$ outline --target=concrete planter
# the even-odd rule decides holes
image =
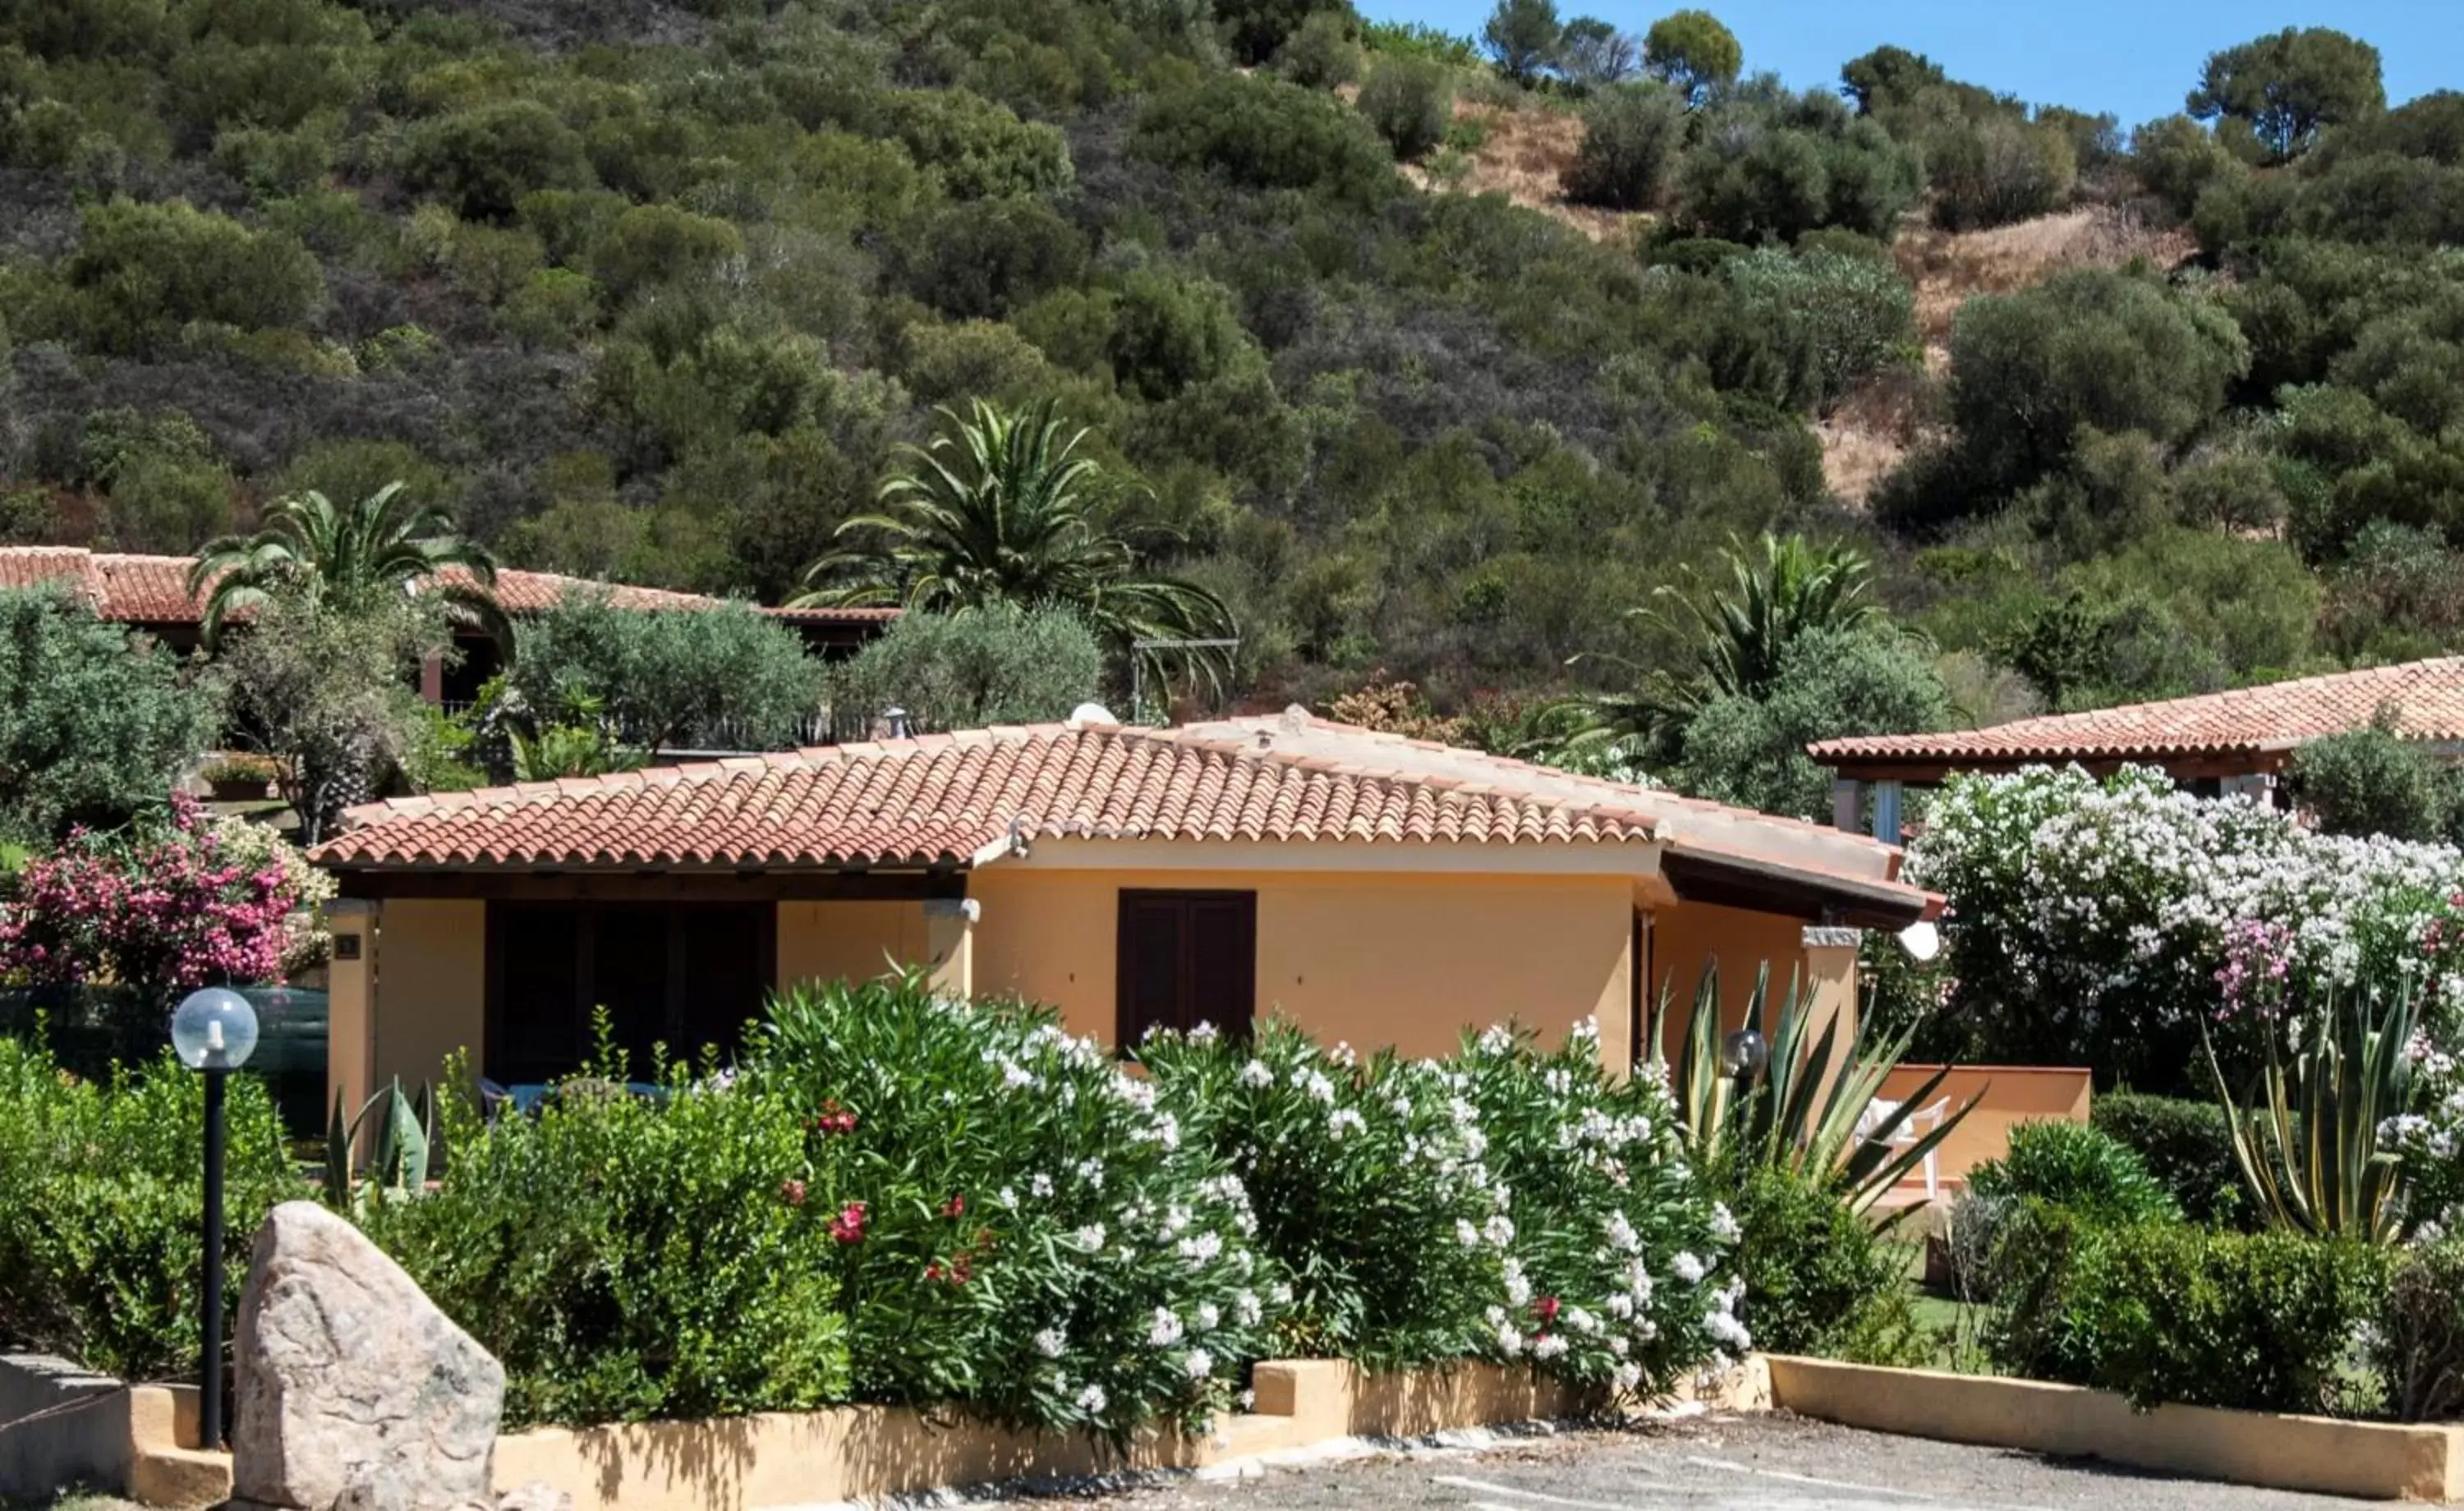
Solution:
[[[2064,1385],[1771,1355],[1768,1360],[1772,1405],[1811,1417],[1874,1431],[2110,1461],[2262,1487],[2395,1500],[2442,1501],[2464,1498],[2464,1427],[2387,1424],[2168,1405],[2138,1412],[2121,1395]]]
[[[1124,1453],[1091,1437],[1014,1433],[957,1415],[875,1406],[705,1420],[536,1430],[502,1435],[496,1440],[492,1476],[499,1492],[540,1479],[571,1494],[576,1511],[762,1511],[1017,1478],[1043,1478],[1128,1470],[1199,1469],[1363,1436],[1414,1437],[1463,1428],[1585,1415],[1599,1404],[1593,1396],[1485,1363],[1391,1375],[1370,1374],[1341,1361],[1273,1361],[1255,1368],[1256,1410],[1220,1417],[1209,1434],[1192,1438],[1158,1430],[1140,1434]],[[193,1391],[81,1378],[116,1402],[75,1441],[81,1458],[44,1451],[20,1466],[25,1492],[38,1496],[73,1481],[122,1492],[146,1504],[190,1511],[219,1503],[231,1495],[230,1456],[197,1450]],[[1767,1381],[1756,1360],[1706,1389],[1679,1392],[1745,1411],[1767,1405]]]

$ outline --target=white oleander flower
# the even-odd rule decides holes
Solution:
[[[1184,1357],[1184,1368],[1189,1377],[1195,1380],[1204,1380],[1212,1374],[1214,1368],[1214,1357],[1205,1350],[1193,1348]]]
[[[1153,1316],[1148,1340],[1150,1347],[1164,1347],[1179,1342],[1185,1330],[1179,1317],[1168,1308],[1156,1307]]]
[[[1066,1332],[1057,1327],[1042,1329],[1035,1336],[1034,1343],[1039,1351],[1047,1358],[1061,1358],[1067,1350],[1067,1343]]]
[[[1079,1394],[1076,1403],[1081,1410],[1090,1414],[1100,1414],[1108,1406],[1108,1397],[1100,1385],[1089,1383]]]
[[[1689,1252],[1681,1252],[1672,1257],[1670,1263],[1671,1271],[1678,1280],[1687,1284],[1699,1283],[1708,1271],[1703,1260]]]

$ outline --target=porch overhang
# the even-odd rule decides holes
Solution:
[[[506,901],[689,902],[913,901],[964,898],[970,867],[960,862],[923,866],[621,868],[614,867],[398,866],[331,866],[340,897],[349,899],[394,898]]]
[[[1680,901],[1800,917],[1810,922],[1899,931],[1929,914],[1933,900],[1924,890],[1901,884],[1809,870],[1755,856],[1671,844],[1660,856],[1660,872]]]

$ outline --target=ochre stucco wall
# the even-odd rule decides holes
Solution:
[[[389,899],[378,914],[375,957],[373,1087],[382,1087],[398,1076],[407,1090],[425,1082],[440,1083],[444,1060],[456,1049],[469,1049],[474,1066],[483,1052],[485,1032],[486,904],[473,900]]]
[[[1011,993],[1059,1005],[1070,1029],[1110,1039],[1114,1025],[1117,895],[1125,887],[1239,889],[1257,893],[1257,1010],[1287,1015],[1325,1041],[1346,1040],[1361,1050],[1391,1044],[1415,1057],[1446,1054],[1463,1029],[1516,1018],[1555,1043],[1580,1017],[1597,1016],[1613,1068],[1624,1069],[1633,892],[1630,878],[1608,876],[1551,878],[1463,875],[1081,870],[993,866],[972,877],[970,892],[983,908],[975,934],[974,984],[979,995]]]
[[[1946,1181],[1961,1181],[1974,1165],[2007,1154],[2010,1128],[2018,1123],[2047,1121],[2085,1123],[2090,1119],[2092,1072],[2083,1067],[1960,1066],[1952,1069],[1926,1097],[1924,1108],[1943,1102],[1952,1111],[1974,1101],[1977,1105],[1937,1150],[1937,1177]],[[1903,1064],[1887,1074],[1877,1096],[1902,1102],[1917,1092],[1939,1066]]]
[[[1724,1032],[1742,1024],[1760,966],[1769,962],[1771,985],[1766,1009],[1774,1013],[1790,986],[1792,972],[1799,973],[1800,991],[1816,984],[1804,979],[1803,919],[1700,904],[1685,904],[1655,910],[1649,989],[1654,1002],[1664,988],[1673,1005],[1663,1051],[1673,1062],[1683,1047],[1679,1036],[1690,1019],[1690,1010],[1705,964],[1717,960]]]
[[[786,902],[779,905],[777,931],[777,979],[782,989],[807,980],[871,979],[902,965],[923,961],[927,949],[927,929],[923,903],[909,902]]]

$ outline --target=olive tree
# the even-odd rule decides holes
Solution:
[[[113,825],[148,802],[158,801],[213,735],[214,706],[210,691],[185,681],[168,651],[99,620],[84,602],[56,587],[0,590],[0,835],[19,841],[48,841],[72,822]]]
[[[792,629],[739,603],[704,611],[642,612],[615,607],[604,592],[581,591],[525,624],[507,686],[526,709],[544,715],[584,700],[598,708],[628,742],[650,754],[691,743],[718,743],[734,749],[779,749],[797,744],[803,721],[821,707],[824,669]]]

